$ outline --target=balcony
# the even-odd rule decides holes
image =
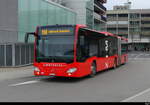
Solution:
[[[150,26],[150,24],[141,24],[141,27],[149,28]]]
[[[119,29],[118,34],[123,35],[128,35],[128,30],[124,31],[126,30],[120,30]]]
[[[116,24],[112,25],[114,24],[107,24],[107,28],[117,28],[118,26]]]
[[[109,30],[107,31],[113,34],[117,34],[117,31]]]
[[[130,29],[130,35],[139,35],[141,33],[138,31],[131,31]]]
[[[107,3],[107,0],[100,0],[104,3]]]
[[[144,21],[150,21],[150,17],[141,17],[141,20]]]
[[[100,21],[101,19],[100,15],[94,12],[94,18]]]
[[[118,24],[118,28],[128,28],[128,24]]]
[[[150,38],[141,38],[141,43],[149,43],[150,42]]]
[[[117,17],[107,17],[107,20],[110,21],[118,21]]]
[[[138,25],[132,25],[130,24],[129,28],[139,28],[140,27],[139,23]]]
[[[95,12],[94,13],[94,17],[99,23],[100,21],[106,23],[107,20],[106,17],[100,15]]]
[[[131,18],[128,20],[133,21],[141,21],[141,19],[139,18]]]
[[[101,20],[105,22],[107,22],[107,18],[103,16],[101,16]]]
[[[104,5],[100,3],[99,0],[94,0],[94,2],[95,6],[104,12],[106,12],[107,8],[106,10],[106,7],[102,6]]]
[[[97,0],[102,3],[106,3],[108,1],[106,0]]]
[[[118,21],[128,21],[128,17],[118,17]]]
[[[142,35],[146,36],[150,36],[150,31],[142,31],[141,34]]]

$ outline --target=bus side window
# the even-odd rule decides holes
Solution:
[[[88,59],[88,55],[89,45],[87,41],[85,36],[84,35],[80,35],[79,38],[77,48],[77,60],[80,61],[85,61],[86,59],[87,57]]]
[[[128,46],[129,45],[125,44],[120,45],[123,46],[120,48],[122,48],[121,52],[123,53],[121,54],[126,54],[128,51]]]
[[[106,48],[105,40],[107,39],[103,38],[99,40],[99,52],[98,56],[101,57],[105,57],[107,55],[106,51],[105,47]]]
[[[85,41],[85,37],[84,36],[80,36],[79,41],[80,41],[80,45],[83,46],[84,46]]]
[[[108,54],[109,56],[113,56],[115,53],[115,48],[116,50],[115,43],[115,38],[111,37],[108,38],[109,42],[109,49]]]
[[[85,37],[83,36],[79,36],[79,46],[78,48],[79,52],[79,56],[82,58],[80,59],[84,59],[86,46],[85,45]]]
[[[89,40],[85,35],[84,38],[84,43],[82,47],[81,46],[82,54],[85,59],[89,57]]]
[[[89,41],[90,41],[90,45],[89,48],[90,46],[90,50],[89,54],[91,57],[94,56],[98,56],[98,41],[95,39],[90,38]]]

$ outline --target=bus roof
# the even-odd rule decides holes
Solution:
[[[128,39],[124,37],[119,36],[115,34],[113,34],[109,32],[99,32],[101,33],[109,36],[113,36],[119,38],[121,38],[123,40],[128,41]]]
[[[90,29],[88,29],[86,25],[78,24],[77,25],[78,27],[83,28],[87,30],[92,31],[99,33],[104,34],[108,36],[110,36],[120,38],[123,40],[128,41],[128,39],[127,38],[116,35],[109,32],[103,32]]]
[[[76,25],[63,25],[57,24],[55,25],[51,25],[39,26],[37,26],[41,28],[54,27],[72,27]]]

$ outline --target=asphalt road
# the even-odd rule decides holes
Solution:
[[[33,76],[33,70],[19,71],[8,72],[4,72],[0,73],[0,102],[150,102],[150,53],[133,52],[135,53],[129,53],[129,62],[125,65],[123,65],[114,70],[113,69],[107,70],[108,71],[98,73],[94,78],[91,78],[87,77],[79,79],[57,78],[50,78],[44,77],[42,78]]]

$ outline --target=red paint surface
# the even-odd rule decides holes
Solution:
[[[118,59],[118,56],[116,55],[108,57],[92,57],[88,59],[83,63],[80,63],[76,61],[77,55],[76,57],[77,45],[76,47],[77,43],[78,35],[79,28],[83,28],[87,26],[83,25],[76,25],[75,32],[74,49],[74,63],[69,64],[65,63],[38,63],[35,61],[36,55],[35,50],[36,46],[36,42],[37,38],[35,41],[34,48],[34,66],[40,69],[40,72],[34,71],[34,75],[39,76],[52,76],[50,75],[55,74],[55,76],[62,77],[74,77],[78,78],[79,77],[83,77],[89,75],[91,72],[91,63],[92,65],[93,61],[96,61],[97,72],[109,69],[109,68],[113,68],[115,59]],[[125,54],[121,56],[121,64],[123,64],[127,62],[128,60],[128,56],[129,55]],[[77,71],[71,74],[68,74],[67,71],[71,68],[77,68]],[[110,36],[119,38],[121,38],[117,36],[107,32],[98,32],[101,33],[106,34]],[[36,33],[38,36],[38,27]],[[127,39],[123,38],[121,39],[127,41]]]

